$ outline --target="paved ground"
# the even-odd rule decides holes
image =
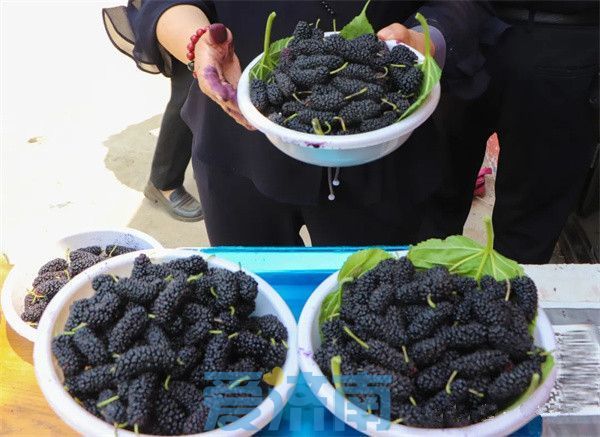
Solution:
[[[168,80],[140,72],[131,60],[116,51],[109,42],[101,22],[100,8],[126,2],[112,1],[1,1],[1,79],[2,111],[0,169],[1,185],[0,252],[6,252],[14,263],[27,259],[27,253],[34,246],[63,235],[87,228],[130,226],[151,234],[169,247],[207,245],[208,241],[202,223],[184,223],[175,221],[144,198],[142,191],[146,182],[161,115],[168,96]],[[467,234],[480,237],[480,217],[490,211],[493,200],[476,201],[471,221],[467,225]],[[189,168],[185,187],[197,193]]]

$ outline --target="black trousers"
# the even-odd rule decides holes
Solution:
[[[344,170],[341,171],[341,185],[335,189],[336,200],[332,201],[327,200],[327,180],[324,174],[322,186],[322,202],[314,206],[299,206],[275,201],[261,194],[249,179],[222,170],[214,166],[210,166],[193,159],[194,172],[202,200],[206,227],[211,245],[292,246],[304,245],[298,233],[303,225],[307,226],[313,246],[356,245],[395,245],[413,243],[417,240],[421,220],[418,207],[397,199],[390,199],[368,206],[360,206],[352,203],[352,193],[344,190]]]
[[[487,56],[487,69],[491,76],[491,83],[486,93],[476,101],[466,102],[448,98],[441,103],[437,113],[441,118],[438,127],[446,133],[446,162],[444,190],[436,194],[436,201],[431,207],[446,234],[461,233],[471,203],[475,178],[483,157],[487,138],[494,132],[498,132],[500,149],[493,220],[495,231],[495,247],[503,254],[524,263],[544,263],[548,261],[567,218],[575,206],[587,174],[598,139],[598,27],[579,27],[554,25],[516,24],[506,32]]]
[[[171,80],[171,96],[164,113],[161,124],[160,131],[153,158],[150,177],[150,181],[160,190],[172,190],[182,185],[184,180],[184,174],[191,157],[192,133],[180,116],[181,109],[187,97],[193,78],[186,66],[178,62],[174,62]]]

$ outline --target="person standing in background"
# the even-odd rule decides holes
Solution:
[[[477,93],[456,93],[456,86],[443,95],[435,116],[436,124],[444,139],[444,183],[433,198],[433,218],[440,237],[461,233],[472,202],[473,186],[482,162],[487,140],[495,131],[499,136],[500,151],[495,190],[496,199],[493,214],[496,247],[501,253],[522,263],[548,263],[569,214],[573,211],[584,184],[597,147],[599,126],[598,95],[599,34],[597,1],[498,1],[491,3],[504,30],[497,42],[490,44],[486,32],[479,32],[478,39],[484,49],[485,57],[480,59],[486,87]],[[472,70],[474,64],[464,62],[458,65],[465,74]],[[452,63],[450,51],[446,63]]]
[[[190,161],[193,137],[191,131],[181,118],[180,113],[193,79],[185,65],[175,61],[162,70],[163,74],[171,79],[171,95],[164,112],[152,162],[149,180],[143,194],[150,200],[160,206],[173,217],[182,221],[192,222],[202,220],[203,216],[202,206],[183,186],[185,171]],[[135,35],[133,31],[142,0],[130,0],[127,7],[108,8],[103,10],[103,17],[108,36],[118,50],[136,60],[138,67],[143,71],[156,74],[162,72],[151,62],[146,62],[143,55],[135,51]]]

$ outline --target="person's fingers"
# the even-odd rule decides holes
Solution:
[[[227,41],[229,36],[228,33],[228,29],[221,23],[214,23],[209,26],[208,30],[212,41],[217,44],[221,44]]]
[[[378,38],[382,40],[395,40],[399,42],[407,42],[410,38],[410,33],[408,29],[404,26],[399,23],[393,23],[387,26],[380,30],[377,34]]]

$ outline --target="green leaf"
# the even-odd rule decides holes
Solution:
[[[446,266],[450,272],[471,277],[478,280],[485,275],[489,275],[500,281],[524,275],[524,270],[518,263],[503,256],[493,249],[494,236],[491,219],[487,216],[484,220],[487,236],[487,243],[485,247],[474,241],[464,236],[451,236],[443,240],[437,239],[431,239],[418,244],[410,249],[407,256],[417,268],[428,269],[438,265]]]
[[[272,12],[268,17],[266,25],[263,46],[263,54],[259,62],[256,63],[252,68],[250,72],[251,79],[267,80],[278,65],[281,52],[288,45],[292,38],[290,37],[277,40],[272,43],[270,42],[271,36],[272,26],[276,16],[276,12]]]
[[[352,281],[376,266],[382,261],[386,259],[393,258],[391,254],[381,249],[374,248],[359,251],[351,255],[345,262],[338,274],[338,288],[327,296],[323,301],[319,317],[319,326],[322,326],[324,322],[339,313],[341,307],[342,291],[343,284]]]
[[[537,311],[536,314],[533,320],[529,323],[528,328],[528,330],[529,334],[533,336],[535,328],[537,321]]]
[[[371,0],[368,0],[359,15],[355,17],[346,25],[341,29],[340,34],[344,39],[350,40],[362,35],[367,34],[373,34],[375,33],[373,28],[367,17],[366,12]]]
[[[415,101],[402,115],[399,119],[402,119],[413,113],[427,98],[436,84],[439,82],[442,73],[441,69],[436,62],[430,52],[431,37],[427,21],[420,13],[416,13],[416,18],[423,27],[425,39],[425,46],[424,61],[419,66],[419,67],[423,73],[423,79],[418,97]]]
[[[548,351],[547,354],[545,362],[541,364],[541,370],[542,374],[541,378],[541,382],[544,382],[547,378],[553,369],[555,364],[555,360],[553,356],[552,352]]]

